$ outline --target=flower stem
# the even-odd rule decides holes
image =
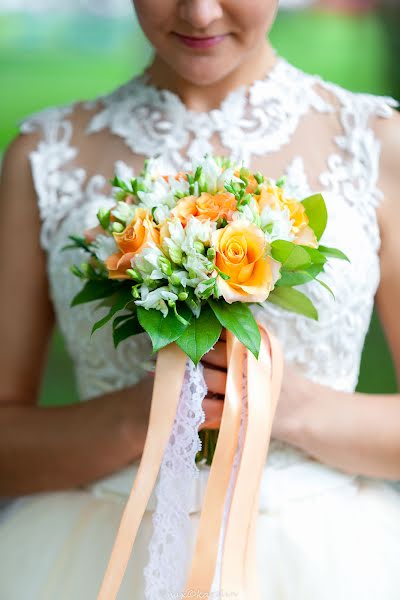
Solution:
[[[202,449],[197,453],[196,458],[196,463],[205,460],[206,465],[211,465],[214,456],[217,443],[218,436],[219,430],[211,429],[213,430],[204,429],[199,432],[199,436],[202,442]]]

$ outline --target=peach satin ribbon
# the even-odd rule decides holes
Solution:
[[[248,419],[242,453],[238,469],[226,526],[222,556],[220,590],[225,594],[233,593],[236,600],[259,600],[261,596],[256,555],[256,530],[260,484],[268,450],[272,424],[280,391],[283,361],[280,348],[275,339],[259,325],[263,337],[258,361],[231,333],[227,332],[228,369],[225,399],[217,446],[208,477],[190,572],[182,598],[205,597],[210,593],[215,573],[219,542],[227,493],[239,434],[242,400],[242,378],[244,359],[247,358]],[[123,514],[110,559],[97,600],[116,600],[137,533],[158,474],[177,410],[187,357],[174,343],[158,352],[156,374],[147,436],[139,469]]]

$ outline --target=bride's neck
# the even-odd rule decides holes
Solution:
[[[188,109],[198,111],[208,111],[218,107],[229,92],[241,86],[249,86],[256,80],[265,78],[274,65],[276,58],[275,53],[268,41],[261,48],[257,48],[257,52],[242,63],[225,77],[210,85],[198,85],[184,79],[157,55],[151,65],[147,70],[151,84],[160,89],[167,89],[179,96]]]

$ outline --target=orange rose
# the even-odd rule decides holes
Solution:
[[[225,192],[214,194],[203,192],[197,200],[196,202],[197,206],[197,218],[200,220],[205,220],[209,219],[212,221],[216,221],[219,219],[225,218],[229,221],[231,218],[237,207],[237,202],[235,196],[229,192]]]
[[[127,279],[130,277],[126,273],[127,269],[131,268],[131,259],[145,247],[152,244],[159,245],[159,231],[157,230],[152,217],[146,209],[142,208],[137,208],[135,215],[130,224],[120,233],[114,233],[113,236],[120,250],[120,251],[108,257],[105,263],[108,270],[110,279]]]
[[[197,216],[197,212],[196,199],[194,196],[187,196],[178,201],[177,205],[175,207],[171,212],[171,215],[178,218],[181,222],[183,226],[186,226],[188,219],[192,216]]]
[[[225,301],[231,303],[236,301],[247,302],[264,302],[274,287],[275,283],[279,277],[280,264],[267,254],[265,236],[259,228],[245,219],[238,219],[225,227],[215,231],[212,236],[212,244],[216,251],[215,263],[219,270],[231,278],[225,281],[221,276],[217,277],[218,287]]]
[[[237,201],[233,194],[226,192],[211,194],[206,192],[202,192],[200,197],[192,196],[185,197],[178,201],[177,205],[170,213],[179,219],[184,227],[186,226],[190,216],[194,216],[202,221],[209,219],[213,221],[223,218],[230,220],[237,207]]]

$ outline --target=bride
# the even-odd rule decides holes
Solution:
[[[0,366],[0,495],[8,501],[0,519],[0,600],[95,600],[106,568],[124,506],[137,471],[147,428],[153,380],[154,357],[145,334],[128,339],[115,350],[107,327],[90,337],[94,308],[89,304],[71,309],[69,303],[81,285],[68,268],[84,256],[60,251],[70,235],[96,224],[96,212],[111,198],[110,176],[139,174],[146,158],[159,154],[170,171],[185,169],[191,158],[208,153],[228,155],[275,178],[286,175],[286,188],[299,198],[321,190],[328,206],[329,221],[322,243],[342,249],[352,262],[331,261],[324,277],[335,293],[336,301],[321,287],[307,283],[307,293],[319,309],[318,323],[267,304],[253,309],[258,317],[281,341],[285,355],[284,381],[262,482],[257,529],[257,558],[264,600],[396,600],[400,594],[400,495],[395,482],[400,480],[400,395],[355,394],[360,360],[375,298],[399,375],[400,371],[400,322],[396,313],[400,299],[400,209],[398,194],[400,122],[392,99],[350,92],[299,70],[274,53],[266,37],[277,11],[277,0],[163,0],[135,0],[135,6],[142,29],[155,48],[155,59],[144,73],[94,101],[47,109],[26,119],[5,156],[1,181],[0,266],[3,285],[0,304],[2,344]],[[69,406],[46,408],[36,406],[49,341],[55,321],[61,328],[74,364],[81,403]],[[165,600],[166,594],[158,592],[149,550],[157,498],[151,496],[118,597],[122,600]],[[222,410],[226,373],[225,337],[202,360],[208,393],[203,403],[206,419],[202,428],[218,428]],[[172,547],[191,549],[210,467],[201,464],[197,478],[187,490],[191,526],[186,536],[172,540]],[[175,575],[183,581],[186,562]]]

